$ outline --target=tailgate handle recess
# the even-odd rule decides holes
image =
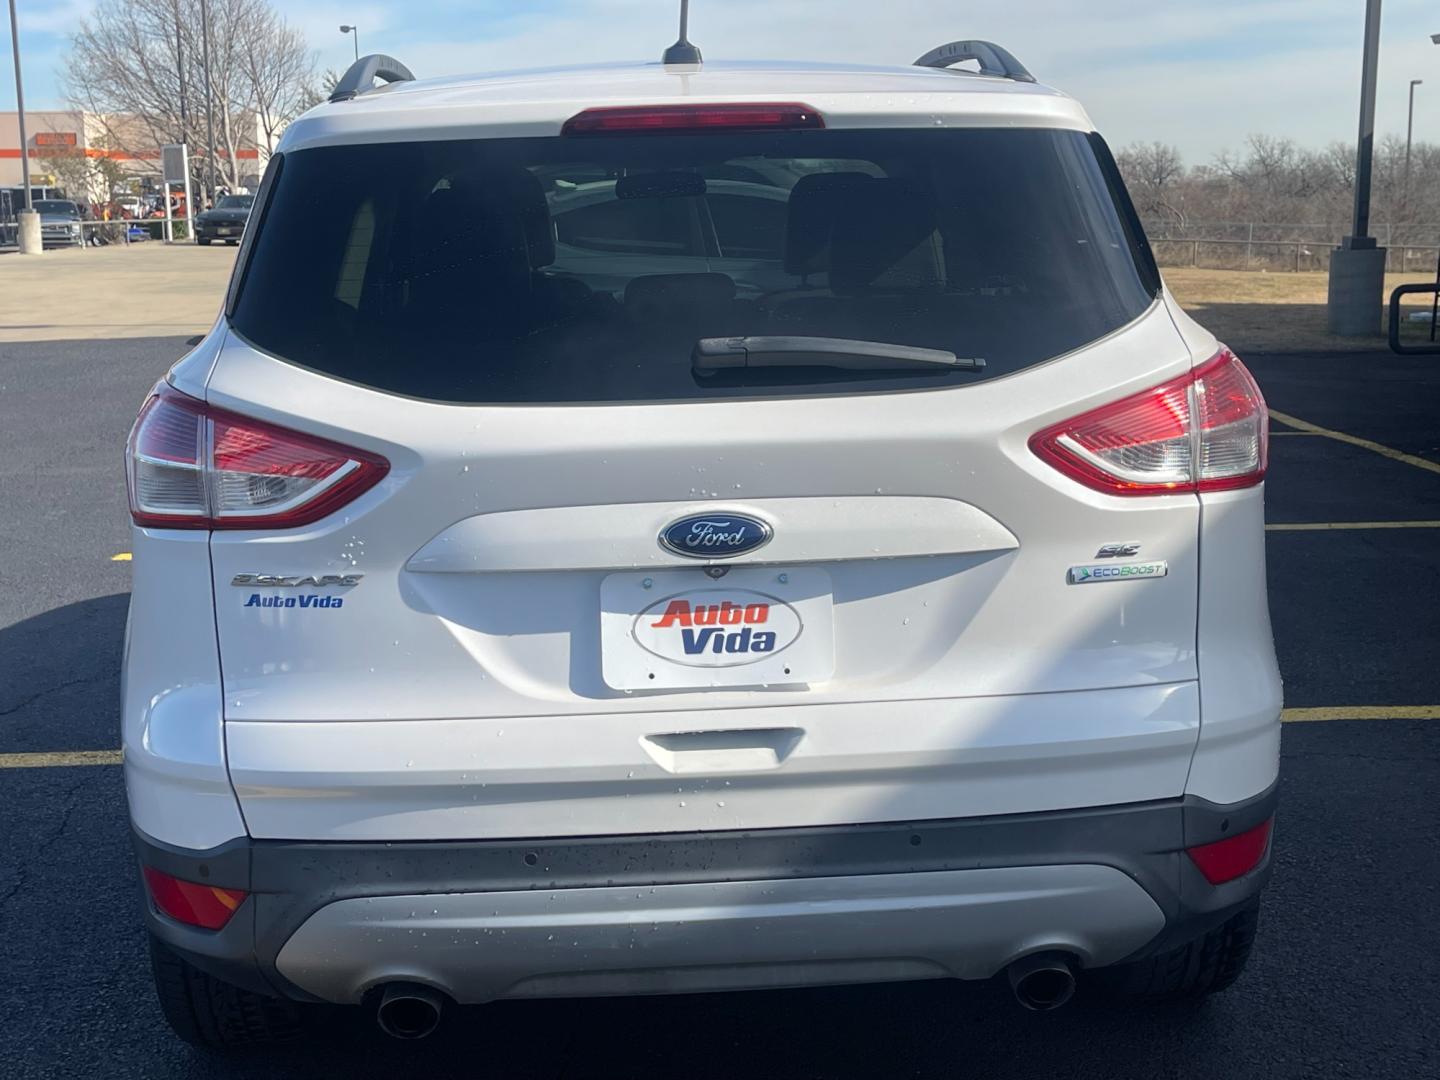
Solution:
[[[653,734],[641,737],[640,742],[647,754],[661,767],[674,774],[753,772],[779,768],[806,733],[801,728],[773,728],[769,729],[744,729]]]

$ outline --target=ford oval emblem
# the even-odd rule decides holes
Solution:
[[[659,542],[663,549],[690,558],[711,560],[735,557],[761,547],[771,539],[772,531],[768,523],[753,516],[736,513],[710,513],[687,516],[671,523],[660,533]]]

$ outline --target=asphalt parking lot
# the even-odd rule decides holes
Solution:
[[[323,1042],[222,1063],[194,1053],[167,1033],[151,994],[119,770],[104,753],[91,765],[74,755],[118,746],[118,673],[129,582],[128,537],[119,448],[143,393],[184,349],[184,337],[0,343],[0,957],[0,1077],[446,1076],[573,1077],[1192,1077],[1440,1077],[1440,1037],[1433,977],[1440,968],[1440,799],[1440,361],[1378,353],[1248,357],[1277,415],[1269,492],[1270,600],[1288,704],[1275,876],[1266,898],[1257,953],[1240,984],[1197,1010],[1121,1008],[1083,997],[1056,1014],[1024,1014],[998,986],[941,983],[652,999],[507,1004],[463,1011],[425,1044],[394,1044],[357,1017],[334,1017]]]

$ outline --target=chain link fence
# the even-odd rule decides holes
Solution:
[[[1146,221],[1145,228],[1158,262],[1163,266],[1276,272],[1328,271],[1330,255],[1347,229],[1344,225],[1237,222],[1197,222],[1181,224],[1163,221]],[[1387,271],[1395,273],[1434,272],[1440,259],[1440,224],[1381,224],[1372,226],[1372,234],[1387,251]]]

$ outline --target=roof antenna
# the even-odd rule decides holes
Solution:
[[[677,41],[666,49],[662,58],[662,63],[668,65],[699,65],[702,61],[701,51],[687,40],[689,0],[680,0],[680,12],[679,35]]]

